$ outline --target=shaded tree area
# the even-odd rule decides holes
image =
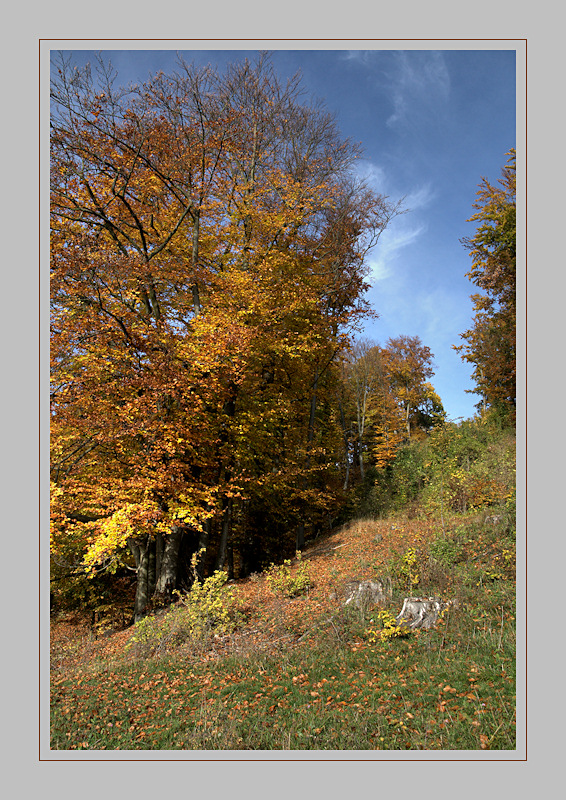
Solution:
[[[515,431],[511,428],[502,428],[497,418],[475,418],[458,422],[445,421],[434,426],[426,436],[407,440],[398,448],[394,457],[382,469],[371,464],[364,484],[359,488],[355,500],[354,513],[363,517],[383,517],[400,512],[410,517],[433,516],[442,531],[447,518],[455,514],[466,514],[493,507],[500,513],[515,514]]]
[[[204,575],[217,568],[239,577],[303,546],[306,536],[324,522],[343,501],[344,475],[339,471],[345,438],[338,402],[342,358],[359,323],[368,312],[365,257],[400,207],[355,179],[352,168],[361,150],[341,137],[333,117],[320,105],[304,103],[298,76],[283,84],[274,73],[267,55],[254,62],[233,63],[224,74],[180,62],[172,75],[159,74],[136,86],[117,87],[110,63],[80,70],[62,56],[55,66],[52,87],[51,166],[51,384],[52,546],[55,575],[135,572],[136,581],[135,618],[191,581],[190,562],[195,551],[205,551],[199,567]]]

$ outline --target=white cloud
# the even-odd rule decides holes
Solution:
[[[450,77],[443,52],[434,50],[346,50],[342,55],[343,60],[367,68],[375,85],[389,95],[394,110],[387,119],[386,124],[391,128],[413,124],[423,116],[435,116],[446,106],[450,93]]]
[[[416,240],[426,229],[426,225],[411,228],[401,227],[386,229],[381,235],[373,255],[368,258],[368,265],[370,269],[369,279],[372,283],[383,280],[391,276],[393,271],[393,265],[398,255],[399,251],[413,244]]]
[[[364,181],[371,189],[380,194],[388,194],[386,175],[384,169],[367,159],[360,159],[355,165],[354,169],[359,179]]]
[[[427,225],[414,218],[410,213],[407,217],[403,214],[392,221],[389,226],[381,235],[377,244],[367,260],[370,269],[369,280],[373,283],[390,277],[393,271],[393,263],[397,258],[399,251],[412,245],[423,232],[427,231]],[[402,195],[397,189],[393,189],[384,169],[370,160],[365,159],[359,161],[356,167],[357,176],[376,192],[394,199],[400,199]],[[402,209],[412,212],[424,209],[432,202],[436,195],[432,188],[431,183],[427,183],[414,187],[402,200]]]
[[[416,115],[436,113],[446,104],[450,91],[450,78],[442,53],[437,51],[398,51],[393,54],[394,58],[394,67],[387,75],[394,110],[385,123],[390,127],[407,124]]]
[[[432,189],[430,183],[427,183],[422,186],[414,189],[405,198],[404,203],[404,207],[412,211],[424,208],[429,205],[436,195]]]
[[[380,166],[368,159],[360,159],[355,166],[355,171],[359,179],[364,181],[371,189],[378,193],[386,196],[399,198],[402,195],[398,188],[392,186],[392,182],[388,177],[385,170]],[[408,210],[415,211],[423,208],[429,205],[436,195],[432,188],[431,183],[428,182],[420,186],[417,186],[404,196],[403,207]]]

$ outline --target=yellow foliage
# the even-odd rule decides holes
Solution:
[[[381,630],[367,629],[366,634],[370,643],[382,642],[386,642],[394,638],[404,638],[408,636],[410,632],[405,626],[397,624],[396,618],[386,609],[379,610],[378,617],[382,624]]]
[[[91,542],[83,559],[83,563],[88,572],[92,572],[97,565],[109,560],[115,561],[118,551],[126,546],[128,540],[143,535],[151,535],[158,531],[168,533],[169,527],[163,519],[163,514],[155,503],[147,502],[145,503],[127,503],[115,512],[111,516],[96,523],[96,533]]]

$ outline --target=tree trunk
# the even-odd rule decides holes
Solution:
[[[227,571],[228,579],[230,580],[234,578],[234,551],[232,543],[229,543],[227,549]]]
[[[354,469],[356,461],[360,462],[359,461],[359,443],[357,439],[356,437],[353,442],[352,462]]]
[[[156,561],[155,565],[156,579],[159,577],[161,570],[163,554],[165,545],[164,540],[163,534],[159,531],[156,535],[156,543],[155,547],[156,555]]]
[[[143,618],[149,602],[149,587],[148,583],[149,569],[149,554],[150,542],[149,538],[143,543],[134,542],[130,544],[130,549],[133,554],[136,561],[137,573],[137,577],[136,592],[134,606],[134,621],[136,622]]]
[[[178,527],[173,527],[171,533],[165,537],[164,549],[161,561],[161,567],[155,589],[156,594],[166,597],[170,597],[173,589],[175,589],[177,584],[177,578],[179,553],[183,532],[182,528]]]
[[[159,532],[154,539],[148,536],[145,542],[131,540],[128,544],[130,551],[134,557],[137,571],[136,593],[134,604],[134,622],[143,617],[153,596],[158,594],[168,598],[177,584],[178,563],[180,546],[183,535],[182,529],[176,528],[165,538]]]
[[[198,547],[198,552],[204,550],[205,552],[204,557],[198,557],[196,564],[196,575],[199,581],[203,581],[205,577],[205,568],[206,552],[207,552],[210,539],[211,527],[211,519],[207,518],[203,524],[202,529],[199,534]]]
[[[360,477],[362,481],[364,481],[365,475],[365,471],[363,457],[363,453],[361,447],[361,442],[358,453],[360,470]]]
[[[300,551],[304,548],[305,540],[305,526],[303,520],[298,526],[296,534],[296,551]]]
[[[232,513],[232,498],[224,499],[224,505],[222,519],[222,525],[221,536],[217,560],[216,569],[220,570],[224,568],[226,561],[228,544],[230,536]]]
[[[345,453],[345,471],[346,471],[343,489],[345,492],[348,488],[350,469],[350,445],[346,421],[342,404],[340,401],[338,404],[341,423],[343,434]]]
[[[196,274],[198,264],[199,242],[200,220],[200,210],[196,208],[193,212],[193,230],[192,253],[192,265],[194,282],[191,287],[194,311],[196,315],[200,314],[201,309],[200,294],[198,280]]]
[[[151,540],[148,546],[148,576],[147,580],[148,588],[148,596],[150,599],[153,595],[155,590],[157,578],[156,569],[156,542]]]
[[[358,390],[357,407],[357,417],[358,439],[359,446],[358,449],[358,457],[360,469],[360,478],[363,483],[365,477],[365,473],[363,457],[363,447],[365,426],[366,422],[367,400],[369,388],[366,382],[363,388],[363,396],[360,398]],[[367,382],[367,377],[365,379]]]

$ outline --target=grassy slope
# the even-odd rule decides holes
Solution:
[[[94,639],[88,627],[66,621],[52,623],[52,749],[185,750],[511,750],[515,748],[515,616],[514,545],[504,518],[494,525],[483,517],[453,519],[446,527],[444,544],[436,546],[436,560],[429,559],[429,546],[438,530],[432,521],[399,519],[358,521],[319,541],[303,554],[314,584],[308,593],[292,600],[272,593],[264,575],[254,576],[235,585],[247,621],[234,634],[143,657],[138,648],[124,649],[133,629]],[[395,615],[408,594],[457,599],[457,604],[434,631],[413,633],[408,637],[371,643],[366,631],[380,628],[375,611],[364,614],[341,605],[340,590],[348,578],[372,578],[392,574],[394,591],[388,606]],[[419,586],[410,590],[392,565],[411,546],[419,553]]]

